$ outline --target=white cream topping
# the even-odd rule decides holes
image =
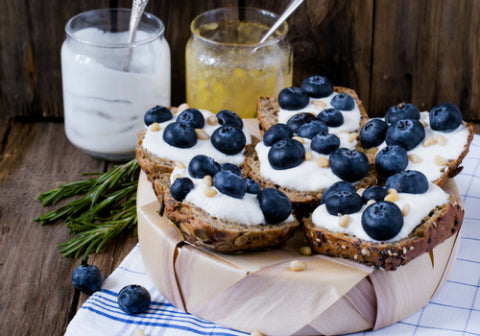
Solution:
[[[278,123],[285,123],[293,116],[299,113],[305,112],[309,112],[317,115],[325,109],[334,107],[330,103],[333,97],[339,93],[333,92],[330,96],[323,98],[310,98],[310,102],[307,106],[301,109],[297,110],[287,110],[280,108],[278,115]],[[361,119],[361,115],[356,101],[355,102],[355,106],[353,110],[347,111],[340,111],[344,118],[344,122],[341,126],[335,127],[329,127],[329,133],[336,134],[343,131],[353,132],[359,129],[359,124]],[[315,101],[320,101],[326,104],[326,106],[322,107],[315,105]]]
[[[217,192],[216,196],[210,197],[205,196],[205,189],[208,187],[203,179],[192,178],[188,173],[187,168],[175,168],[171,175],[170,179],[172,184],[177,177],[188,177],[194,182],[194,188],[189,192],[185,198],[186,201],[202,209],[211,216],[224,220],[231,221],[237,223],[241,223],[249,226],[263,224],[267,223],[259,204],[256,194],[245,193],[243,199],[237,199],[221,193],[216,188],[212,186]],[[294,218],[291,214],[284,222],[293,222]]]
[[[142,145],[146,149],[151,153],[159,157],[175,161],[179,161],[186,165],[187,165],[194,156],[201,154],[211,157],[218,163],[224,163],[229,162],[239,166],[244,164],[244,148],[240,153],[233,155],[224,154],[213,147],[210,139],[204,140],[198,139],[197,144],[190,148],[177,148],[166,143],[163,139],[163,134],[164,130],[168,124],[175,122],[180,113],[176,113],[171,120],[159,124],[161,129],[157,131],[151,131],[152,125],[148,126]],[[209,136],[221,125],[213,125],[208,124],[207,119],[210,116],[214,116],[214,114],[206,110],[200,110],[205,119],[205,125],[203,129]],[[245,126],[242,130],[246,138],[246,145],[251,144],[251,137]]]
[[[311,140],[307,138],[303,138],[305,151],[310,151],[312,154],[312,160],[308,161],[304,161],[298,166],[293,168],[282,170],[277,170],[272,168],[268,160],[268,152],[270,148],[262,142],[258,143],[255,148],[257,153],[260,165],[260,175],[268,179],[281,186],[305,191],[316,191],[326,189],[332,184],[342,180],[334,174],[329,167],[323,169],[317,165],[316,160],[322,156],[328,159],[329,155],[321,154],[311,150],[310,147]],[[349,133],[340,133],[336,135],[340,138],[340,147],[354,149],[357,141],[349,142]]]
[[[436,131],[430,128],[428,112],[421,112],[421,120],[426,124],[425,131],[425,138],[421,143],[411,150],[406,153],[410,154],[415,154],[421,158],[421,162],[413,163],[410,159],[406,170],[416,170],[422,172],[427,178],[429,182],[435,181],[437,179],[443,174],[442,170],[443,166],[440,166],[435,163],[435,158],[437,155],[447,161],[456,160],[462,153],[467,142],[469,132],[463,122],[457,129],[450,132]],[[439,136],[443,137],[446,141],[443,145],[436,141],[431,145],[424,148],[423,143],[429,137],[435,140]],[[377,147],[380,150],[386,146],[386,141]]]
[[[434,184],[430,183],[428,191],[423,194],[415,194],[399,193],[399,199],[394,202],[401,210],[407,203],[410,207],[407,215],[403,217],[404,223],[400,232],[393,238],[388,241],[397,241],[407,237],[421,222],[430,212],[434,208],[448,202],[449,195],[442,190],[441,188]],[[377,241],[372,238],[362,229],[361,218],[363,212],[367,206],[365,204],[360,211],[356,213],[348,215],[349,219],[347,227],[344,228],[339,225],[339,217],[328,214],[325,203],[316,208],[312,214],[312,222],[317,226],[328,230],[334,232],[351,234],[363,240],[372,241]]]

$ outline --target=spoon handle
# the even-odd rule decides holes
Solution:
[[[148,0],[133,0],[131,13],[129,25],[129,31],[128,42],[129,44],[133,42],[135,38],[138,26],[141,19],[143,13],[148,2]],[[128,48],[126,53],[123,70],[126,72],[128,71],[129,67],[131,53],[131,49]]]
[[[265,42],[272,33],[276,31],[279,26],[289,17],[304,0],[292,0],[287,7],[283,13],[279,18],[259,42],[260,44]]]

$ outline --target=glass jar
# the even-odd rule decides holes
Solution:
[[[65,28],[67,36],[62,46],[61,53],[65,131],[69,141],[82,150],[97,158],[118,161],[128,160],[134,156],[134,151],[137,141],[137,132],[144,127],[143,117],[146,111],[156,105],[170,105],[171,75],[170,49],[164,35],[164,24],[156,17],[147,13],[143,14],[133,43],[128,43],[130,9],[111,9],[94,10],[82,13],[70,19]]]
[[[259,96],[276,96],[281,89],[292,85],[293,51],[287,37],[288,25],[284,22],[267,41],[261,44],[258,43],[278,17],[276,14],[263,10],[251,8],[221,8],[202,13],[193,20],[190,27],[192,34],[186,46],[186,93],[188,106],[209,110],[214,113],[224,109],[230,109],[243,118],[250,118],[255,117],[257,100]]]

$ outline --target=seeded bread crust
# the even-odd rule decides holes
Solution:
[[[221,220],[208,214],[201,209],[190,203],[185,201],[181,202],[174,200],[168,189],[164,195],[165,214],[180,230],[184,236],[185,240],[196,245],[205,247],[220,252],[228,253],[248,251],[253,251],[280,246],[284,244],[294,233],[299,224],[298,220],[276,224],[262,224],[250,226],[229,221]]]
[[[278,123],[278,114],[280,110],[280,106],[278,105],[278,101],[276,97],[259,97],[257,101],[257,118],[259,122],[259,126],[262,136],[265,131],[273,125]],[[334,91],[338,93],[345,93],[349,95],[354,98],[357,104],[361,114],[361,119],[359,129],[368,121],[368,116],[366,111],[361,101],[355,91],[349,88],[335,86]]]
[[[404,265],[421,254],[431,251],[434,247],[459,231],[463,221],[464,211],[454,197],[450,196],[449,203],[444,204],[432,210],[412,232],[408,237],[396,242],[371,242],[362,240],[350,235],[341,233],[335,233],[317,226],[313,224],[311,216],[304,220],[305,237],[313,250],[318,253],[331,256],[349,259],[380,269],[392,271],[398,267]]]

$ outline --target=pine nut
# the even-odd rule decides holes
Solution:
[[[434,144],[435,144],[435,139],[431,137],[426,138],[423,142],[423,147],[428,147]]]
[[[427,125],[426,121],[422,120],[420,120],[420,122],[423,126],[425,129],[427,126]]]
[[[446,142],[446,138],[442,135],[441,134],[437,134],[435,137],[435,139],[440,146],[445,146]]]
[[[367,206],[371,205],[377,202],[373,199],[369,199],[367,202]]]
[[[409,160],[413,163],[418,163],[422,162],[422,158],[418,155],[414,153],[412,153],[408,154],[408,156]]]
[[[303,256],[308,256],[312,255],[312,250],[310,246],[302,246],[299,250],[300,254],[305,255]]]
[[[150,129],[152,132],[156,132],[160,130],[161,129],[160,125],[156,122],[155,122],[150,125]]]
[[[348,141],[351,143],[357,139],[358,137],[358,133],[354,132],[355,133],[350,133],[348,136]]]
[[[307,161],[311,161],[313,157],[312,152],[310,151],[306,151],[305,154],[305,160]]]
[[[359,196],[362,196],[364,192],[366,189],[364,188],[360,188],[356,191]]]
[[[320,100],[316,100],[312,102],[312,106],[313,105],[318,108],[321,109],[325,109],[327,105],[326,103]]]
[[[217,193],[216,189],[215,189],[211,187],[207,187],[204,192],[205,196],[210,197],[214,197]]]
[[[205,175],[203,179],[204,183],[208,186],[211,187],[213,185],[213,181],[212,176],[209,175]]]
[[[186,103],[182,103],[184,104],[179,105],[177,109],[177,112],[175,113],[180,113],[189,108],[189,105]]]
[[[348,226],[349,220],[349,215],[341,215],[343,216],[339,217],[339,226],[343,228],[346,228]]]
[[[183,164],[183,163],[179,161],[175,161],[175,166],[178,168],[183,169],[187,167]]]
[[[134,334],[134,336],[146,336],[146,335],[143,329],[139,328],[137,329],[136,330]]]
[[[324,156],[317,158],[315,161],[316,165],[321,168],[325,168],[329,167],[329,161],[327,157],[322,157]]]
[[[404,217],[407,216],[410,210],[410,208],[411,208],[409,203],[406,203],[402,208],[401,210],[402,214]]]
[[[435,155],[434,159],[434,163],[439,166],[447,166],[448,164],[448,163],[444,158],[439,155]]]
[[[388,190],[388,194],[386,195],[384,199],[385,201],[394,202],[398,200],[399,198],[399,196],[398,191],[392,188]]]
[[[298,271],[303,271],[308,266],[303,262],[298,260],[294,260],[290,262],[289,266],[290,270],[297,272]]]
[[[298,141],[302,144],[306,143],[305,142],[303,138],[298,136],[294,136],[291,138]]]
[[[180,174],[175,174],[173,177],[173,179],[174,181],[182,177],[182,175]]]
[[[369,256],[370,255],[370,251],[366,248],[364,248],[361,250],[361,254],[365,256]]]
[[[256,330],[254,331],[249,335],[252,336],[264,336],[260,331]]]
[[[203,140],[208,140],[210,137],[207,132],[203,129],[199,128],[197,128],[196,127],[195,132],[197,135],[198,139]]]
[[[214,115],[207,117],[207,123],[212,126],[218,125],[218,120],[216,116]]]

